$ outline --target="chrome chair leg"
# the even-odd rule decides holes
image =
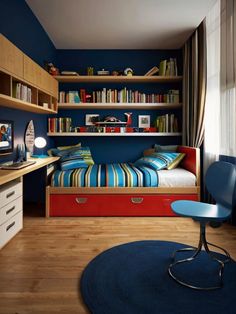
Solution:
[[[224,264],[230,261],[231,259],[230,254],[224,249],[218,246],[208,242],[207,243],[205,230],[206,224],[202,222],[200,224],[200,237],[199,241],[198,246],[197,248],[191,247],[180,249],[175,251],[172,256],[172,260],[174,261],[175,259],[176,253],[180,252],[189,251],[194,251],[193,255],[189,257],[184,259],[178,260],[170,264],[168,270],[169,275],[177,282],[182,285],[196,290],[213,290],[221,288],[223,285],[223,276]],[[187,263],[193,261],[201,252],[203,247],[208,255],[214,260],[219,263],[220,266],[218,276],[219,282],[220,283],[215,286],[205,287],[196,286],[188,283],[174,275],[172,271],[173,267],[179,264],[183,263]],[[214,253],[210,251],[208,245],[218,248],[224,252],[226,257],[227,258],[223,261],[217,258],[216,257]]]

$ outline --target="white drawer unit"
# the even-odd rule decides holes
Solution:
[[[16,199],[12,201],[6,205],[0,208],[0,225],[9,219],[13,216],[20,211],[22,211],[23,206],[22,205],[23,200],[22,196],[21,196]]]
[[[22,229],[23,221],[23,203],[22,199],[23,195],[22,186],[22,179],[20,178],[9,182],[5,184],[0,187],[0,248],[2,248],[12,237],[16,235],[16,233]]]
[[[1,186],[0,189],[0,207],[2,207],[6,205],[10,202],[14,200],[20,196],[22,196],[22,181],[16,180],[15,180]]]
[[[0,249],[13,237],[23,228],[23,211],[21,211],[17,213],[0,226]]]

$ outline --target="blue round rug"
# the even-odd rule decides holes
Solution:
[[[171,260],[172,252],[187,245],[173,242],[157,241],[138,241],[117,246],[105,251],[92,260],[84,270],[81,280],[81,291],[84,302],[93,314],[200,314],[227,314],[236,314],[235,294],[236,288],[236,263],[233,261],[225,264],[223,279],[224,285],[221,289],[210,291],[205,291],[193,290],[178,284],[169,276],[167,270]],[[216,283],[218,271],[218,263],[210,260],[206,253],[202,251],[197,260],[190,264],[178,265],[175,270],[181,278],[202,286],[213,285]],[[186,257],[191,255],[191,253],[179,253],[179,257]]]

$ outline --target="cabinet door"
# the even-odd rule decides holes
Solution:
[[[5,70],[11,74],[18,76],[19,78],[23,78],[23,54],[20,50],[1,34],[0,35],[0,69],[1,67],[4,71]]]
[[[57,98],[58,92],[58,82],[48,73],[36,63],[31,59],[28,56],[24,55],[24,80],[34,85],[41,90]]]
[[[24,80],[25,80],[30,84],[37,86],[35,87],[39,87],[42,85],[41,82],[42,81],[41,74],[41,70],[40,66],[36,64],[33,60],[28,57],[29,56],[24,55]]]

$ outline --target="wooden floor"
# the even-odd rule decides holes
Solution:
[[[101,252],[113,246],[132,241],[154,239],[179,242],[194,245],[198,239],[198,225],[191,220],[183,218],[138,218],[134,217],[128,218],[67,218],[47,219],[40,217],[24,217],[24,229],[0,251],[0,314],[36,314],[40,313],[49,314],[59,313],[74,314],[83,314],[88,312],[82,301],[79,290],[79,279],[84,268],[91,259]],[[236,259],[236,227],[225,225],[219,228],[208,228],[208,240],[224,247],[230,251],[233,258]]]

